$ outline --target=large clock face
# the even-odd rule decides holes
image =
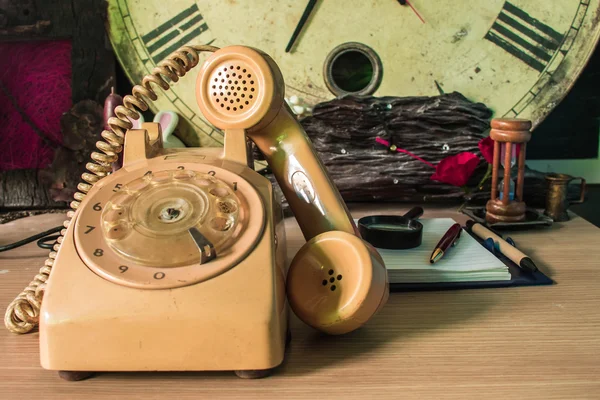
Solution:
[[[486,104],[498,116],[530,118],[535,126],[553,109],[571,87],[593,50],[599,35],[599,0],[501,0],[409,1],[426,23],[408,6],[396,0],[319,0],[289,53],[286,47],[306,7],[306,1],[229,0],[218,1],[197,0],[109,0],[109,34],[118,57],[132,83],[138,83],[162,59],[181,45],[210,43],[218,47],[240,44],[258,48],[269,54],[280,65],[286,84],[286,96],[296,95],[309,105],[333,98],[340,91],[358,91],[379,96],[430,96],[457,90],[471,100]],[[184,128],[200,139],[198,144],[210,146],[222,143],[222,134],[208,123],[198,111],[194,90],[196,75],[192,72],[154,102],[153,111],[170,109],[178,112],[186,123]]]

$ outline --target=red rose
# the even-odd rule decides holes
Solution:
[[[479,141],[478,146],[484,159],[490,164],[494,163],[493,162],[493,157],[494,141],[489,136],[484,138]]]
[[[478,146],[484,159],[490,164],[494,163],[493,162],[494,141],[489,137],[484,138],[479,141]],[[519,156],[521,144],[516,144],[515,149],[515,159]]]
[[[465,185],[478,165],[480,160],[477,155],[469,152],[463,152],[458,154],[444,158],[436,166],[436,172],[431,177],[430,179],[460,187]]]

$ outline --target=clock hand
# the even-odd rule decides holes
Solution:
[[[418,12],[410,2],[409,0],[398,0],[398,2],[402,5],[408,5],[415,13],[420,20],[424,23],[426,22],[424,20]]]
[[[300,20],[295,29],[286,47],[285,52],[288,53],[291,49],[298,36],[304,25],[307,21],[317,1],[318,0],[309,0],[309,1],[302,15]]]

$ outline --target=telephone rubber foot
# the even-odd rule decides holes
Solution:
[[[81,371],[58,371],[59,377],[67,381],[79,381],[87,379],[91,377],[95,374],[95,372]]]
[[[264,378],[268,376],[273,372],[275,368],[269,368],[271,369],[257,370],[238,370],[234,371],[236,375],[240,378],[245,379],[259,379]]]

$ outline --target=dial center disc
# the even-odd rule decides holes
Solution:
[[[153,236],[167,236],[183,232],[200,223],[209,211],[209,203],[207,193],[193,184],[187,183],[178,183],[176,184],[165,184],[154,187],[142,196],[139,196],[132,206],[132,218],[140,224],[137,228],[142,234]]]

